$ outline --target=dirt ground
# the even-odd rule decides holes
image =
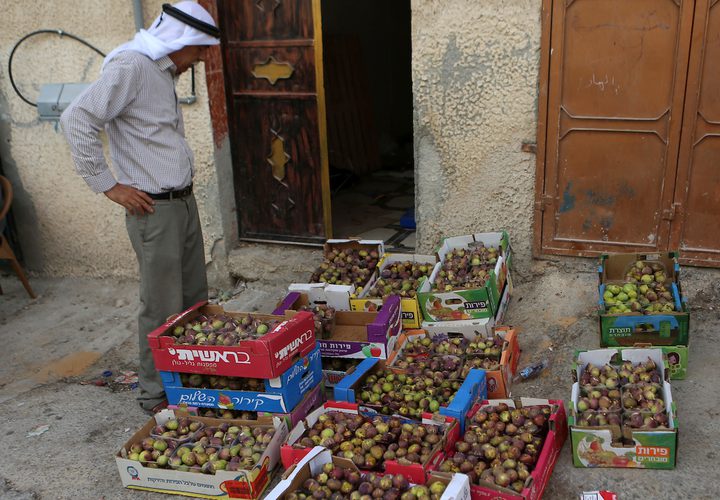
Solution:
[[[164,495],[122,489],[113,456],[130,435],[148,419],[135,402],[135,395],[128,385],[111,381],[123,371],[136,369],[137,345],[134,316],[137,305],[137,283],[102,280],[34,277],[31,281],[40,298],[30,301],[14,276],[0,276],[5,295],[0,296],[0,331],[4,341],[0,357],[0,431],[5,457],[0,463],[0,498],[5,499],[123,499],[170,498]],[[716,334],[720,327],[720,271],[685,267],[681,278],[692,309],[689,378],[673,383],[673,394],[678,406],[680,429],[678,466],[672,471],[574,469],[567,442],[544,494],[547,499],[574,499],[584,490],[610,489],[622,499],[669,498],[718,498],[720,490],[716,485],[715,461],[720,455],[717,383],[720,378]],[[597,322],[594,310],[596,277],[594,260],[568,259],[534,262],[531,269],[515,272],[515,290],[505,323],[520,327],[521,366],[546,357],[552,364],[539,378],[513,386],[513,395],[569,399],[571,386],[570,369],[574,349],[599,347]],[[268,312],[283,295],[284,283],[279,275],[276,283],[246,283],[233,304]],[[106,369],[113,372],[105,386],[94,385]]]

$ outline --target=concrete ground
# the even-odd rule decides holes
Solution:
[[[168,498],[164,495],[122,489],[113,456],[130,435],[148,419],[135,403],[134,392],[121,384],[89,385],[106,370],[117,372],[136,369],[137,349],[134,314],[137,307],[137,283],[105,280],[33,277],[32,284],[40,298],[31,301],[13,276],[0,276],[5,295],[0,296],[0,333],[4,341],[0,356],[0,431],[5,457],[0,463],[0,499],[72,498],[77,499],[123,499]],[[720,329],[720,271],[684,267],[682,280],[692,308],[692,338],[689,377],[672,384],[681,426],[678,465],[674,471],[574,469],[566,443],[547,488],[545,498],[572,499],[584,490],[607,489],[617,492],[620,499],[671,498],[717,498],[720,494],[715,475],[715,460],[720,457],[720,421],[716,398],[720,369],[715,333]],[[594,307],[596,277],[593,260],[561,259],[534,262],[531,269],[516,270],[515,288],[506,323],[521,327],[521,365],[547,357],[552,363],[540,378],[514,386],[513,394],[568,400],[571,383],[569,372],[574,349],[599,347]],[[232,305],[269,312],[292,277],[279,273],[239,286]],[[28,435],[46,425],[49,430],[38,435]]]

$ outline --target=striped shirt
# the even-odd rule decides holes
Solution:
[[[155,61],[138,52],[124,51],[115,56],[105,67],[100,78],[72,102],[60,117],[62,128],[69,145],[76,169],[93,191],[99,193],[107,191],[117,183],[124,184],[149,193],[158,193],[185,188],[191,183],[193,175],[193,154],[184,136],[184,127],[182,115],[175,91],[175,66],[168,55]],[[104,155],[99,132],[104,128],[107,135],[111,159],[117,175],[117,180],[110,170]]]

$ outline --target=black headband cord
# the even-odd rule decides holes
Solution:
[[[214,38],[220,38],[220,32],[218,28],[210,24],[200,20],[178,9],[167,3],[164,3],[162,7],[163,12],[176,19]]]

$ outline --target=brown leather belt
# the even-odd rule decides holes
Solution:
[[[192,194],[193,190],[193,186],[191,183],[190,185],[180,190],[178,190],[160,193],[147,193],[152,199],[157,200],[166,200],[181,199],[186,197]]]

